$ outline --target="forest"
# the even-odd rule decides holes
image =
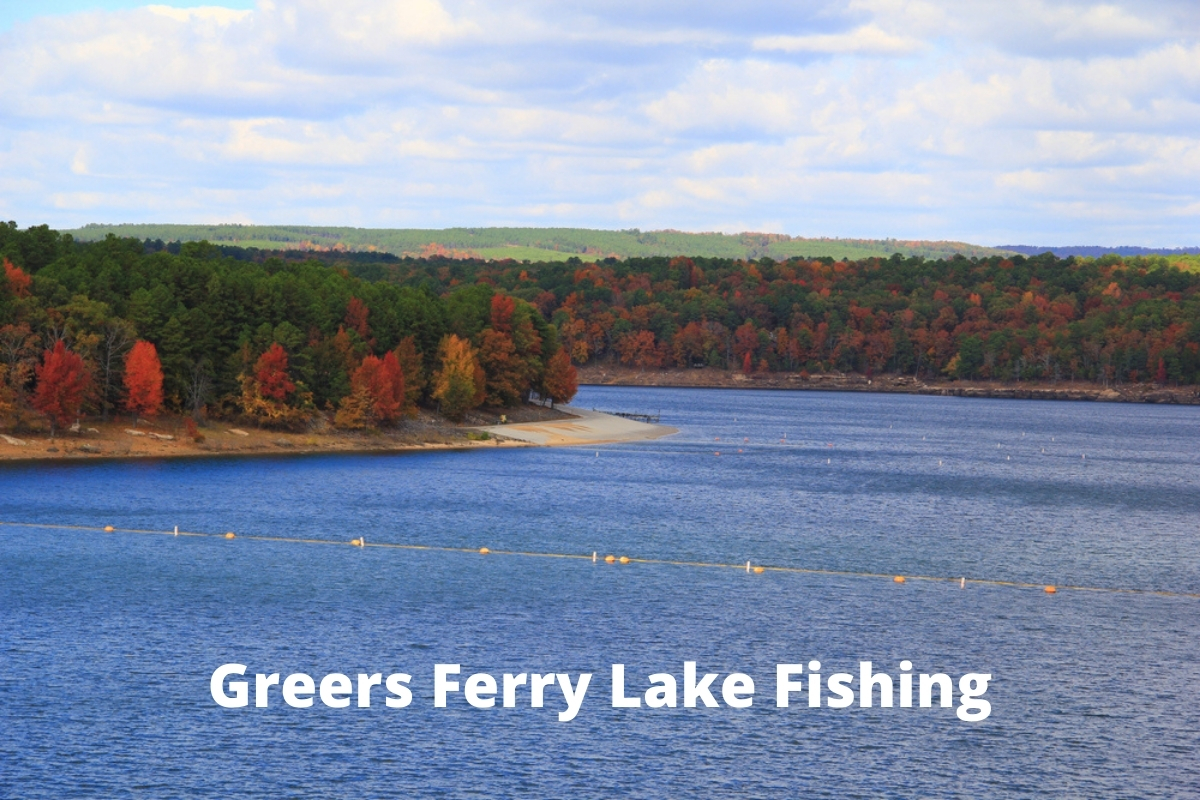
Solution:
[[[910,374],[926,380],[1086,381],[1109,385],[1123,383],[1197,384],[1200,380],[1200,274],[1162,257],[1059,258],[1047,255],[933,259],[900,256],[841,261],[829,257],[780,261],[667,257],[532,264],[416,259],[346,263],[346,268],[369,279],[414,287],[439,295],[464,285],[482,282],[534,305],[555,326],[574,363],[608,359],[643,369],[706,366],[755,372]]]
[[[0,415],[12,425],[65,424],[80,414],[147,413],[162,407],[196,417],[246,417],[265,425],[299,426],[321,417],[350,429],[394,424],[424,406],[456,419],[475,406],[509,407],[533,396],[563,403],[575,393],[575,365],[611,361],[642,369],[709,367],[747,372],[910,374],[926,380],[961,380],[1187,384],[1200,383],[1200,276],[1158,257],[961,256],[949,257],[736,259],[675,256],[537,262],[417,257],[355,252],[274,251],[197,242],[172,243],[111,236],[88,244],[42,226],[21,230],[11,223],[0,226],[4,276],[0,283]]]
[[[42,225],[21,232],[13,223],[0,226],[0,423],[21,429],[70,425],[82,415],[185,413],[197,424],[207,417],[244,418],[262,425],[296,429],[324,420],[349,430],[395,425],[424,405],[455,421],[476,406],[510,407],[531,398],[567,403],[576,392],[575,373],[555,331],[534,306],[483,283],[464,285],[439,296],[424,288],[362,279],[316,260],[237,259],[206,243],[185,243],[173,252],[132,239],[111,238],[85,245]]]

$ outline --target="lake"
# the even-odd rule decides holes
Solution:
[[[679,434],[647,443],[575,448],[0,466],[0,521],[239,534],[236,540],[0,526],[0,795],[19,797],[329,796],[842,797],[1194,797],[1200,776],[1200,600],[1200,536],[1200,408],[826,393],[583,387],[576,406],[657,414]],[[962,722],[951,708],[808,708],[800,694],[786,710],[775,706],[775,665],[815,659],[830,672],[858,673],[861,660],[895,676],[906,659],[917,673],[991,673],[989,718]],[[221,709],[208,691],[213,670],[232,661],[261,673],[410,673],[413,701],[406,709],[311,706]],[[577,718],[560,723],[561,695],[548,690],[545,708],[472,708],[460,694],[434,708],[433,668],[460,663],[460,684],[472,673],[595,673]],[[633,695],[652,673],[682,674],[685,660],[704,673],[746,672],[757,686],[750,708],[612,708],[609,666],[622,662]],[[257,541],[253,535],[582,555],[579,559]],[[668,561],[763,565],[850,574],[591,562],[591,553]],[[1097,588],[1043,592],[978,580]]]

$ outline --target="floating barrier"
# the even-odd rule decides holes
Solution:
[[[414,550],[454,553],[476,553],[523,557],[589,560],[595,563],[597,555],[523,551],[491,551],[488,547],[473,548],[378,542],[367,544],[364,539],[338,540],[244,534],[240,537],[250,541],[338,546],[352,546],[402,550]],[[1200,599],[1200,593],[1149,589],[1071,585],[1052,585],[1040,583],[972,578],[972,584],[988,586],[1033,589],[1041,588],[1045,594],[1056,594],[1062,591],[1072,591]],[[765,572],[879,579],[890,579],[896,583],[915,581],[958,583],[960,588],[966,588],[966,578],[909,575],[905,576],[858,571],[760,565],[749,568],[757,575]],[[181,531],[177,526],[172,530],[156,530],[59,524],[0,521],[0,527],[136,534],[229,539],[240,538],[231,531],[223,534]],[[621,556],[619,560],[622,564],[634,563],[667,566],[722,569],[746,569],[750,562],[734,564]],[[608,564],[616,563],[618,558],[610,554],[603,559]]]

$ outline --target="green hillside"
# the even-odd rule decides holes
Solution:
[[[380,229],[304,226],[129,224],[114,225],[93,224],[67,232],[83,242],[102,239],[107,235],[166,241],[200,241],[270,249],[339,249],[386,252],[401,256],[444,255],[501,260],[564,260],[573,256],[600,258],[612,256],[620,258],[681,255],[726,258],[752,258],[769,257],[779,260],[799,256],[855,259],[897,253],[939,259],[957,254],[983,257],[1007,252],[962,242],[802,238],[778,234],[745,233],[733,234],[627,230],[615,231],[568,228],[502,228]]]

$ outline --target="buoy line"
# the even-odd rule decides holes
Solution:
[[[249,534],[193,532],[180,530],[177,526],[172,530],[120,528],[111,525],[97,526],[0,521],[0,526],[74,531],[186,537],[237,539],[270,542],[455,553],[467,554],[584,560],[597,564],[597,555],[511,550],[497,550],[486,547],[464,547],[378,542],[366,542],[365,537],[348,540],[338,540]],[[1200,593],[1149,589],[1071,585],[1050,585],[1041,583],[977,578],[885,574],[862,571],[835,570],[759,564],[752,567],[753,574],[778,573],[885,579],[902,586],[908,581],[956,583],[963,589],[967,584],[1028,589],[1042,589],[1048,596],[1063,591],[1124,594],[1200,599]],[[619,557],[609,554],[601,560],[608,564],[639,564],[699,568],[751,570],[751,562],[734,564],[670,559],[640,558],[623,555]]]

